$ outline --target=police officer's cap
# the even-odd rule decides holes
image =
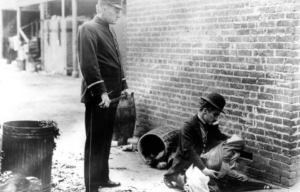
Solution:
[[[107,4],[115,7],[120,9],[124,9],[122,7],[122,0],[98,0],[98,3],[101,4]]]

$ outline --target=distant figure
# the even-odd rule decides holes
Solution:
[[[235,135],[231,138],[220,132],[217,121],[220,114],[222,112],[226,102],[223,96],[217,93],[211,93],[206,97],[202,97],[200,109],[198,113],[185,122],[179,133],[179,145],[171,167],[165,175],[164,182],[169,187],[177,187],[183,189],[186,191],[200,191],[219,192],[220,190],[216,181],[218,179],[223,177],[227,174],[241,181],[246,181],[248,178],[232,169],[236,159],[239,155],[239,151],[243,149],[245,144],[243,140]]]
[[[121,183],[111,181],[109,177],[109,167],[108,163],[116,113],[118,102],[111,103],[111,99],[118,97],[122,94],[129,98],[131,92],[128,88],[124,74],[116,35],[110,25],[115,24],[120,17],[122,9],[121,0],[98,0],[96,7],[97,14],[92,21],[86,22],[80,27],[78,37],[78,52],[81,70],[83,75],[82,88],[82,95],[81,102],[85,103],[86,108],[85,117],[86,137],[84,163],[84,173],[86,192],[97,192],[99,187],[112,187],[119,186]]]

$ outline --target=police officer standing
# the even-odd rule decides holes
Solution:
[[[108,164],[115,117],[118,103],[111,103],[111,99],[115,98],[121,95],[130,96],[131,92],[128,88],[122,67],[117,39],[115,33],[110,25],[116,24],[122,10],[122,4],[121,0],[99,0],[96,6],[97,14],[93,20],[85,23],[80,27],[78,37],[78,53],[81,71],[83,76],[82,87],[82,95],[81,102],[85,103],[86,109],[85,116],[86,138],[84,158],[84,173],[86,192],[97,192],[99,187],[112,187],[119,186],[121,183],[111,181],[109,177],[109,166]]]

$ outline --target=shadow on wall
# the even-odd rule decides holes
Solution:
[[[149,104],[147,99],[142,97],[140,94],[139,96],[135,97],[137,98],[136,100],[137,118],[136,125],[134,133],[134,136],[139,137],[143,136],[143,135],[152,130],[158,127],[161,127],[166,125],[167,123],[167,119],[166,115],[160,118],[155,117],[155,110],[157,107],[151,104]]]

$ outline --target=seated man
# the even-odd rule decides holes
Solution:
[[[238,154],[234,152],[235,149],[239,150],[244,147],[244,143],[237,143],[233,142],[229,147],[226,143],[226,141],[229,137],[219,131],[217,120],[222,111],[226,103],[224,97],[217,93],[212,93],[205,97],[201,97],[201,104],[199,112],[188,120],[180,130],[179,137],[179,144],[171,167],[165,175],[164,181],[168,187],[175,187],[183,188],[186,183],[186,170],[192,166],[200,170],[202,173],[210,178],[208,185],[210,192],[215,192],[220,191],[215,179],[222,177],[229,172],[233,164],[232,160],[235,160]],[[234,176],[237,175],[233,173]]]

